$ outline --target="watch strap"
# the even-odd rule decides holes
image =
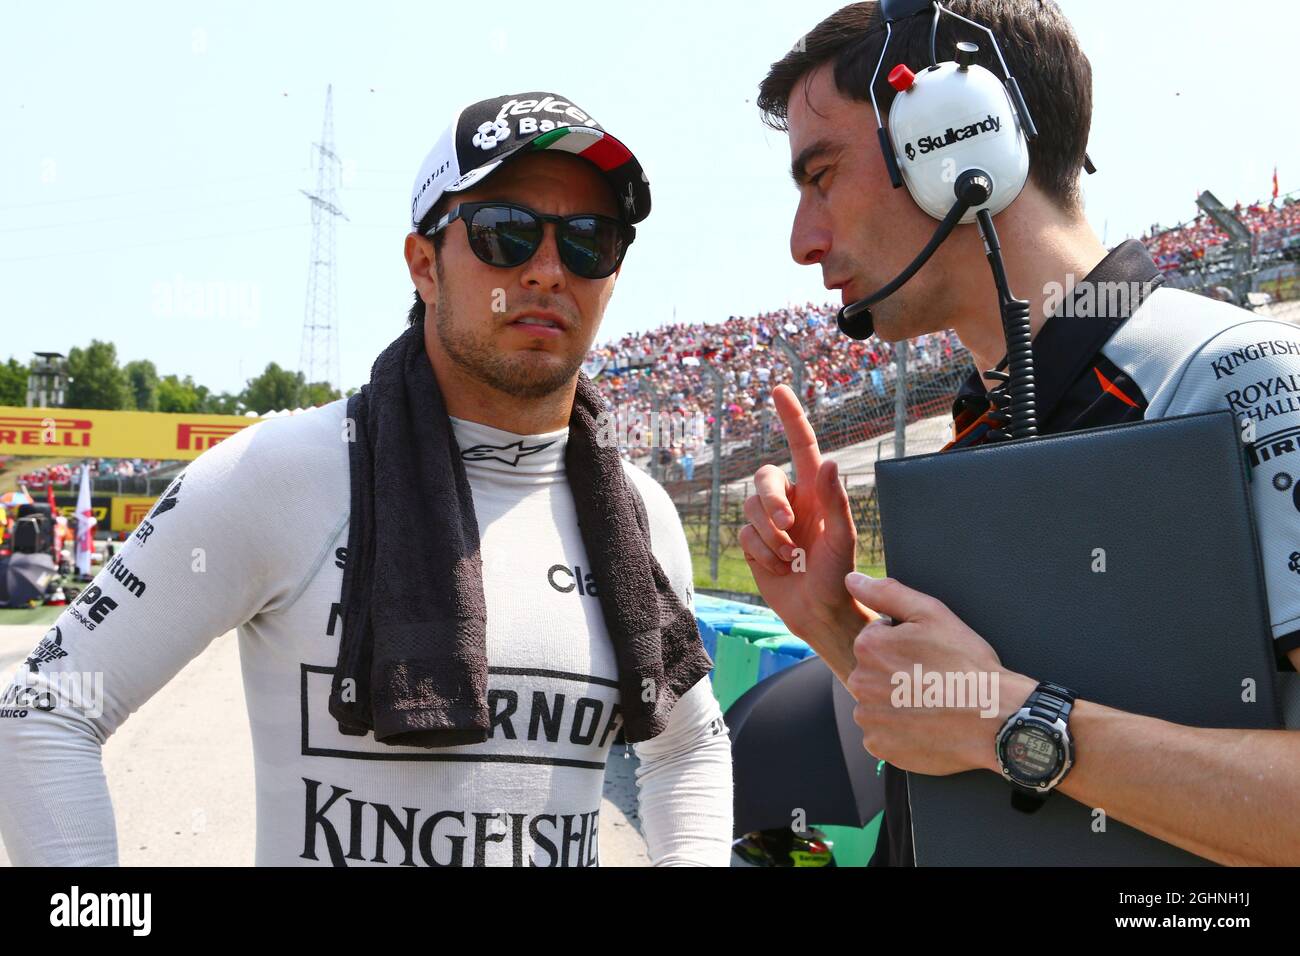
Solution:
[[[1058,719],[1068,722],[1076,696],[1073,691],[1051,682],[1040,682],[1024,705],[1028,707],[1031,715],[1054,723]]]
[[[1027,699],[1023,708],[1032,716],[1054,724],[1058,719],[1068,722],[1077,695],[1066,687],[1049,682],[1040,682]],[[1025,813],[1034,813],[1042,807],[1051,791],[1041,792],[1012,782],[1011,804],[1014,808]]]
[[[1047,795],[1038,793],[1027,789],[1015,784],[1012,785],[1011,801],[1013,808],[1026,813],[1033,813],[1040,809],[1046,802]]]

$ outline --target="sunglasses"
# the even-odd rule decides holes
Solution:
[[[620,266],[629,246],[635,237],[635,228],[619,219],[596,214],[561,216],[542,214],[523,206],[505,202],[475,202],[458,205],[424,235],[432,237],[458,219],[466,224],[469,247],[482,262],[501,268],[513,268],[527,262],[542,244],[545,223],[555,223],[559,259],[575,275],[589,280],[608,277]]]

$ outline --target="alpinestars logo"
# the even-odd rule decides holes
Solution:
[[[916,151],[923,155],[944,148],[957,142],[972,138],[983,133],[1000,131],[1002,118],[989,114],[985,120],[959,128],[950,127],[940,136],[925,136],[917,139],[915,152],[911,143],[905,144],[905,150],[909,160],[913,159]]]
[[[159,500],[148,518],[157,518],[176,507],[178,500],[184,473],[181,473]]]
[[[509,123],[503,120],[485,122],[480,125],[472,140],[473,144],[484,151],[493,149],[501,142],[510,137],[511,131]]]
[[[183,471],[175,480],[157,503],[146,519],[141,521],[134,534],[135,539],[139,541],[142,546],[147,544],[147,540],[156,528],[150,519],[159,517],[176,507],[179,502],[179,495],[185,474]]]
[[[500,461],[513,467],[517,467],[522,458],[536,454],[552,446],[556,442],[548,442],[540,445],[524,447],[522,439],[505,446],[477,445],[463,451],[462,456],[463,461],[482,461],[493,460]]]

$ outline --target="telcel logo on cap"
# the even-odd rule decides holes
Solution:
[[[600,124],[582,110],[568,102],[549,96],[539,100],[509,100],[502,105],[496,119],[498,126],[506,122],[507,115],[514,117],[525,117],[519,120],[517,132],[520,136],[541,132],[548,132],[558,127],[576,124],[601,128]],[[559,116],[569,117],[569,121],[539,120],[529,114],[544,113]]]

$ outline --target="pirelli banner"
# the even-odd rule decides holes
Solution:
[[[97,529],[115,532],[133,531],[157,502],[157,497],[91,494],[91,510],[97,521]],[[71,519],[75,517],[77,500],[76,495],[64,492],[55,495],[55,512]],[[46,499],[39,491],[35,496],[37,503],[44,503]]]
[[[174,460],[192,460],[209,448],[261,419],[236,416],[66,409],[52,409],[0,406],[0,455],[40,456],[67,455],[70,461],[86,457],[131,458]]]

